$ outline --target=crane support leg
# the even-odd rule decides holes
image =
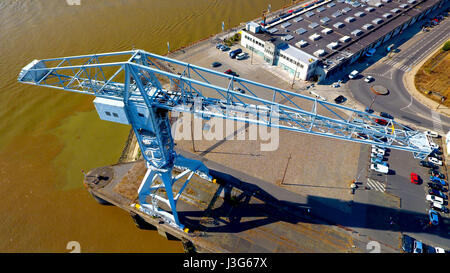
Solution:
[[[186,158],[180,155],[176,155],[175,160],[175,168],[183,172],[176,176],[172,176],[172,168],[162,169],[155,169],[149,164],[147,164],[148,170],[138,190],[139,202],[144,211],[145,212],[151,215],[160,217],[171,224],[175,225],[181,229],[184,228],[179,219],[177,209],[177,202],[193,176],[195,174],[209,181],[213,181],[206,166],[200,161]],[[186,178],[177,193],[175,195],[173,188],[173,184],[185,177]],[[168,212],[162,209],[158,206],[158,202],[162,202],[170,208],[171,213]],[[164,187],[167,198],[165,198],[157,193],[158,189],[160,189]],[[149,198],[151,201],[147,202]]]

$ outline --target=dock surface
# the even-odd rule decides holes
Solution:
[[[143,160],[96,168],[87,174],[84,182],[90,192],[104,200],[133,214],[137,214],[148,223],[156,228],[161,235],[173,237],[185,242],[189,241],[194,245],[196,252],[232,253],[253,252],[290,252],[315,253],[365,252],[366,242],[359,240],[349,232],[339,227],[314,219],[308,212],[307,198],[280,188],[272,184],[249,177],[244,181],[223,172],[212,162],[207,162],[213,176],[217,178],[218,183],[213,183],[197,177],[193,178],[183,193],[177,207],[181,221],[190,231],[185,232],[168,224],[156,217],[152,217],[141,212],[131,204],[137,203],[137,190],[146,171],[145,163]],[[175,192],[182,185],[183,181],[179,181],[174,186]],[[276,194],[268,193],[276,188]]]

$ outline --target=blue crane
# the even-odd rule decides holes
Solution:
[[[219,118],[332,138],[412,152],[414,157],[424,159],[432,150],[427,136],[423,133],[402,125],[393,120],[281,89],[183,62],[141,50],[128,51],[57,58],[33,61],[24,67],[19,74],[18,81],[23,83],[54,88],[91,95],[95,96],[94,105],[101,119],[124,124],[131,124],[148,169],[138,191],[140,210],[148,214],[164,218],[169,223],[179,228],[184,228],[177,215],[176,204],[194,174],[210,181],[213,180],[206,166],[200,161],[184,157],[175,152],[169,114],[173,112],[193,114],[203,119]],[[182,178],[186,178],[178,192],[174,194],[173,185]],[[165,189],[167,198],[156,194],[157,189]],[[182,171],[175,177],[172,172],[174,167]],[[164,202],[170,209],[163,209],[157,202]],[[375,119],[383,119],[388,122],[382,125],[377,123]]]

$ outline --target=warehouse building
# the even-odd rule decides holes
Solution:
[[[448,4],[448,0],[331,0],[320,0],[289,11],[270,21],[258,23],[252,22],[247,23],[241,37],[241,45],[251,50],[272,65],[278,66],[287,71],[297,79],[308,80],[322,80],[334,74],[345,66],[354,62],[372,48],[376,48],[434,10]]]

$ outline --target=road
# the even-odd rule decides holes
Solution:
[[[363,82],[364,77],[354,80],[348,81],[348,86],[356,100],[362,104],[369,106],[374,101],[372,109],[378,112],[387,112],[398,118],[408,122],[422,127],[429,128],[444,134],[450,129],[450,118],[442,115],[428,108],[413,98],[404,85],[403,80],[404,74],[411,69],[412,66],[418,63],[429,55],[433,50],[442,45],[443,42],[450,38],[450,19],[447,17],[438,25],[433,28],[428,32],[420,32],[421,22],[407,30],[387,44],[401,44],[399,51],[392,57],[385,57],[367,69],[363,71],[363,75],[372,75],[376,80],[370,83]],[[381,85],[385,87],[389,90],[389,94],[385,96],[377,96],[369,89],[371,85]],[[385,54],[385,46],[377,50],[380,54]],[[405,38],[417,32],[419,33],[410,38]],[[379,56],[374,56],[373,59],[381,58]],[[370,65],[370,61],[364,65]],[[410,39],[403,44],[406,39]]]
[[[363,76],[355,80],[348,81],[347,86],[355,100],[367,107],[372,104],[371,108],[377,112],[386,112],[391,114],[397,119],[419,127],[432,129],[446,135],[450,128],[450,118],[434,111],[413,98],[406,88],[403,81],[406,72],[410,71],[412,67],[418,64],[450,38],[450,18],[448,17],[438,25],[434,27],[428,32],[421,32],[420,27],[424,22],[419,22],[378,49],[376,55],[361,61],[339,75],[342,79],[352,70],[362,71]],[[407,234],[430,245],[443,247],[449,250],[450,244],[449,216],[442,214],[440,226],[424,230],[424,225],[427,221],[428,215],[428,206],[425,200],[428,178],[428,169],[419,166],[418,160],[414,159],[411,154],[392,150],[387,158],[391,170],[394,170],[394,174],[381,176],[371,171],[364,173],[360,190],[356,192],[354,201],[365,205],[359,216],[365,228],[356,228],[361,233],[366,234],[376,240],[387,244],[396,240],[399,231]],[[385,96],[376,96],[369,88],[374,85],[380,85],[385,87],[389,90],[389,94]],[[422,184],[418,185],[410,183],[410,172],[418,173],[423,180]],[[390,196],[396,196],[401,199],[397,211],[393,208],[395,203],[389,204]],[[386,47],[391,44],[395,44],[398,50],[390,56],[386,56]],[[360,160],[360,167],[367,163],[368,156],[363,153]],[[364,76],[372,75],[376,80],[369,83],[364,82]],[[390,217],[381,215],[376,211],[384,209],[389,212]],[[371,227],[385,224],[385,228],[376,229]],[[391,214],[395,219],[393,224],[389,224]]]

